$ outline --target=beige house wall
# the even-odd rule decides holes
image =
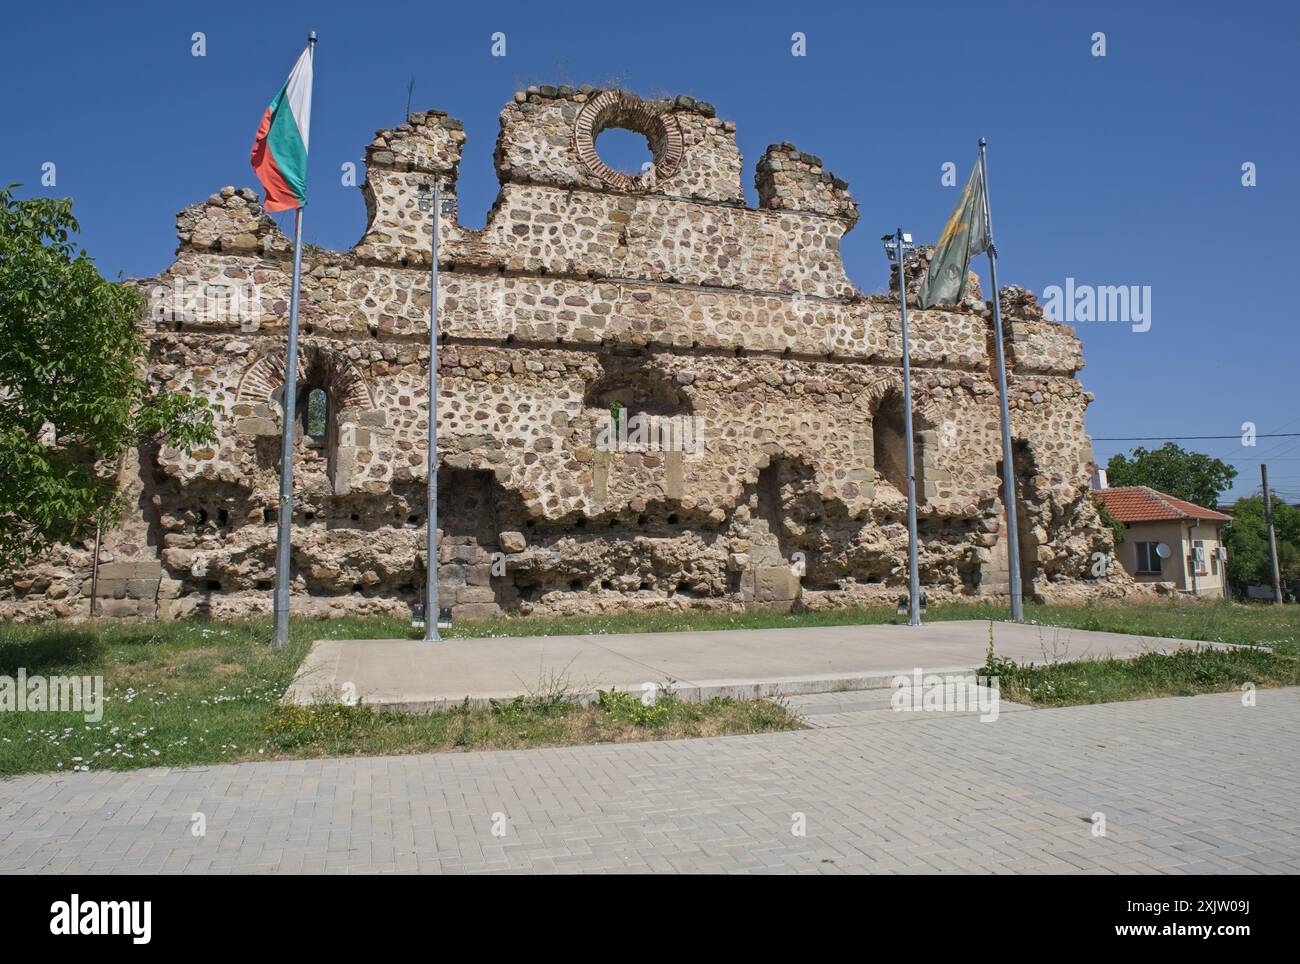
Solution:
[[[1222,598],[1225,592],[1226,582],[1225,564],[1216,558],[1217,549],[1223,545],[1222,534],[1222,523],[1202,522],[1191,528],[1186,553],[1189,569],[1191,565],[1191,540],[1203,540],[1206,557],[1204,575],[1197,574],[1195,582],[1197,595]]]
[[[1124,541],[1117,549],[1121,565],[1140,583],[1171,583],[1179,592],[1194,593],[1199,596],[1222,597],[1224,593],[1224,565],[1214,558],[1217,549],[1222,545],[1221,523],[1202,522],[1190,528],[1187,521],[1130,522],[1126,527]],[[1161,561],[1162,567],[1160,574],[1138,572],[1136,545],[1141,542],[1164,542],[1172,551],[1170,557]],[[1202,540],[1206,553],[1206,572],[1192,577],[1192,540]]]

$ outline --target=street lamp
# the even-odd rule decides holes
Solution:
[[[417,197],[420,212],[431,213],[432,231],[431,262],[431,293],[429,351],[427,472],[426,531],[427,555],[424,615],[425,642],[440,641],[439,624],[450,625],[450,614],[439,607],[438,580],[437,509],[438,474],[437,441],[438,293],[439,271],[438,257],[440,213],[451,213],[451,202],[442,198],[440,182],[436,178]]]
[[[909,589],[908,626],[921,626],[921,597],[919,581],[913,422],[910,379],[910,346],[907,310],[906,265],[914,249],[911,235],[903,232],[900,227],[895,233],[882,236],[884,249],[891,264],[897,265],[901,318],[902,360],[904,391],[906,466],[908,507],[909,561]]]

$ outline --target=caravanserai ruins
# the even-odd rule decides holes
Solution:
[[[402,612],[421,600],[424,585],[430,221],[418,202],[438,177],[451,207],[440,224],[439,493],[441,602],[462,619],[509,613],[587,613],[663,607],[815,608],[895,602],[908,585],[901,351],[898,293],[863,294],[844,273],[839,244],[860,218],[857,202],[820,160],[785,142],[768,147],[754,169],[758,208],[746,206],[734,125],[689,96],[660,101],[586,86],[529,88],[504,106],[494,158],[501,190],[482,230],[464,229],[455,216],[456,181],[465,135],[460,121],[430,110],[378,134],[366,149],[364,236],[351,250],[304,253],[293,541],[293,611],[308,614]],[[129,503],[124,525],[104,534],[95,575],[99,614],[168,618],[269,613],[274,575],[282,382],[293,247],[249,189],[226,188],[179,213],[176,263],[147,283],[148,376],[160,387],[199,394],[216,406],[219,443],[185,455],[163,446],[133,450],[114,467]],[[992,313],[974,279],[960,306],[910,311],[922,585],[931,602],[1008,592]],[[1092,464],[1080,343],[1071,328],[1046,320],[1029,291],[1002,289],[1025,594],[1055,600],[1127,593],[1132,580],[1105,564],[1112,540],[1087,493]],[[94,543],[61,549],[0,580],[0,617],[22,619],[89,614]],[[609,168],[595,151],[596,136],[611,126],[644,134],[654,161],[636,175]],[[913,293],[925,268],[925,251],[905,277]],[[234,308],[209,310],[223,291]]]

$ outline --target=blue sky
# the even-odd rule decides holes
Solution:
[[[348,248],[365,228],[360,192],[340,185],[340,164],[358,160],[374,129],[400,123],[414,77],[413,109],[436,107],[464,120],[469,138],[460,176],[461,216],[480,227],[497,189],[491,158],[500,108],[515,90],[530,83],[616,83],[644,94],[685,93],[710,101],[737,126],[751,204],[753,163],[768,143],[790,140],[849,182],[863,216],[843,247],[848,273],[863,290],[880,290],[887,276],[878,236],[900,225],[922,241],[936,238],[958,195],[940,183],[941,164],[952,161],[963,184],[982,134],[989,139],[990,186],[1002,281],[1038,290],[1065,283],[1151,286],[1152,328],[1139,334],[1123,323],[1082,323],[1086,387],[1098,396],[1088,415],[1093,436],[1236,435],[1247,420],[1261,432],[1300,432],[1295,233],[1300,206],[1295,105],[1300,6],[1291,2],[1009,3],[630,3],[441,5],[390,0],[381,4],[99,3],[9,5],[0,48],[7,93],[0,101],[0,178],[24,183],[23,193],[72,195],[86,246],[107,276],[156,274],[173,257],[175,212],[226,184],[256,186],[247,158],[259,116],[286,76],[310,27],[318,32],[307,240],[327,247]],[[1238,440],[1182,443],[1231,461],[1241,472],[1234,495],[1255,490],[1263,457],[1278,492],[1300,503],[1299,436],[1243,447]],[[636,161],[636,143],[601,141],[614,160]],[[1098,458],[1145,443],[1099,442]],[[56,163],[57,186],[40,187],[41,164]],[[491,57],[491,34],[505,32],[507,57]],[[791,34],[806,34],[807,56],[791,56]],[[1257,165],[1257,187],[1240,184],[1244,162]],[[195,31],[206,34],[206,57],[190,55]],[[1092,34],[1106,34],[1106,57],[1092,57]]]

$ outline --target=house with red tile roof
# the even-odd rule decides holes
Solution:
[[[1232,516],[1162,493],[1145,485],[1095,489],[1092,495],[1111,517],[1124,525],[1124,539],[1116,548],[1119,561],[1138,582],[1167,584],[1179,592],[1198,596],[1223,597],[1226,584],[1226,552],[1223,546],[1223,527],[1232,521]]]

